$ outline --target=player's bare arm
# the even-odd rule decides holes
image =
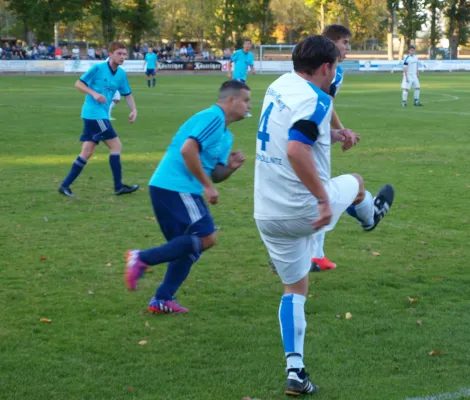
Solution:
[[[135,101],[131,93],[130,95],[126,96],[126,101],[131,111],[131,112],[129,115],[129,123],[133,123],[136,120],[137,116],[137,111]]]
[[[232,69],[232,63],[231,59],[230,59],[227,64],[228,72],[228,78],[229,80],[232,79],[233,74]]]
[[[245,160],[245,157],[241,151],[231,152],[227,165],[217,164],[211,174],[211,178],[214,183],[219,183],[227,179],[238,169],[242,166]]]
[[[106,99],[104,96],[88,87],[85,83],[80,80],[77,80],[75,84],[75,88],[76,88],[81,92],[85,94],[91,95],[95,100],[102,104],[106,104]]]
[[[193,176],[203,185],[204,189],[204,193],[207,199],[210,204],[216,204],[218,201],[219,195],[217,191],[214,187],[209,177],[205,172],[202,165],[199,154],[199,143],[194,139],[190,138],[186,140],[181,149],[181,153],[185,162],[186,166]]]

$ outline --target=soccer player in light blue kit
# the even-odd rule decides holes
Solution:
[[[226,127],[231,123],[241,120],[250,108],[250,90],[245,83],[234,80],[224,82],[219,90],[217,104],[192,116],[178,130],[149,183],[150,196],[156,218],[167,241],[164,245],[141,251],[133,249],[126,252],[126,284],[129,290],[135,290],[138,280],[149,266],[168,262],[165,278],[148,305],[149,311],[155,313],[183,313],[189,311],[174,300],[174,295],[187,277],[193,264],[198,260],[202,252],[213,246],[216,241],[215,226],[208,208],[203,199],[203,193],[210,204],[217,204],[219,195],[213,184],[226,180],[231,174],[241,167],[245,159],[241,151],[231,152],[232,136]]]
[[[247,69],[250,67],[252,74],[256,74],[254,63],[254,56],[250,51],[252,47],[252,43],[250,39],[244,39],[243,49],[236,50],[228,63],[228,78],[238,80],[244,83],[246,82],[247,74]],[[251,117],[250,112],[245,115],[246,118]],[[235,65],[232,72],[232,62]]]
[[[115,194],[120,195],[134,192],[138,189],[138,185],[127,186],[122,183],[122,170],[120,156],[122,145],[109,120],[108,110],[117,89],[124,96],[131,111],[129,115],[129,123],[133,123],[138,115],[125,70],[119,67],[127,57],[127,49],[123,43],[114,42],[110,44],[109,54],[110,52],[109,62],[94,64],[75,84],[76,88],[87,95],[82,110],[81,116],[84,122],[84,128],[80,140],[82,144],[82,149],[80,154],[74,162],[69,173],[57,191],[68,197],[73,197],[70,186],[80,174],[90,158],[99,142],[103,141],[110,150],[109,161],[113,176]]]
[[[155,87],[156,81],[156,72],[158,56],[153,52],[153,48],[149,46],[148,52],[145,56],[144,70],[145,68],[146,72],[145,72],[147,79],[147,84],[150,89],[150,84],[151,78],[152,76],[152,87]]]

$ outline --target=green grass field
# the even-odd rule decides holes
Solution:
[[[101,145],[73,187],[77,199],[63,198],[56,189],[79,152],[81,94],[72,87],[76,77],[0,76],[0,162],[1,180],[0,247],[2,258],[0,272],[0,398],[12,400],[46,399],[239,400],[246,396],[264,400],[283,399],[285,365],[277,316],[282,286],[267,266],[267,255],[253,220],[253,169],[257,124],[264,91],[275,76],[248,77],[252,90],[254,118],[231,125],[236,147],[246,151],[247,164],[229,180],[220,185],[220,203],[211,209],[220,233],[218,245],[202,257],[179,292],[178,300],[192,311],[186,315],[155,316],[147,313],[146,304],[163,276],[164,266],[158,266],[142,280],[138,292],[127,292],[123,283],[124,253],[130,247],[145,248],[161,243],[163,238],[153,218],[146,184],[177,128],[190,115],[212,104],[223,76],[159,76],[157,90],[146,89],[144,77],[130,77],[139,112],[135,125],[127,124],[128,109],[124,101],[115,110],[115,127],[123,143],[124,182],[141,184],[142,190],[130,196],[114,197],[106,147]],[[422,75],[422,108],[401,105],[401,75],[348,75],[335,105],[344,124],[362,134],[359,146],[344,154],[337,147],[332,154],[334,175],[350,172],[360,173],[373,194],[384,183],[393,183],[397,193],[391,213],[372,234],[363,233],[353,219],[345,215],[326,239],[326,254],[339,265],[338,270],[312,275],[306,311],[308,323],[304,357],[313,381],[321,387],[315,398],[326,400],[400,400],[450,392],[453,400],[470,396],[470,335],[469,206],[470,202],[469,133],[470,76],[461,74]],[[335,316],[351,312],[350,320]],[[40,318],[49,318],[53,323],[41,323]]]

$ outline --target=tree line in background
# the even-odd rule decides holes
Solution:
[[[406,45],[414,42],[419,31],[427,31],[427,46],[435,48],[440,38],[448,38],[451,58],[456,58],[458,46],[467,44],[469,34],[470,14],[470,2],[463,0],[340,0],[334,2],[323,0],[0,0],[0,37],[13,36],[28,41],[52,41],[56,27],[61,40],[110,43],[114,39],[124,39],[130,43],[167,40],[175,44],[181,40],[203,42],[213,48],[222,49],[239,46],[244,36],[248,36],[256,43],[266,44],[283,43],[292,44],[309,34],[321,31],[327,23],[340,23],[349,27],[354,36],[353,42],[364,48],[373,48],[388,43],[389,57],[393,51],[392,37],[398,34]]]

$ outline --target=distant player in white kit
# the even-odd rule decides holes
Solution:
[[[312,248],[315,244],[314,236],[316,232],[332,230],[342,214],[349,208],[365,230],[373,230],[388,211],[393,202],[394,190],[390,185],[384,185],[374,200],[366,197],[362,178],[357,173],[330,178],[330,144],[346,141],[352,131],[345,129],[331,130],[332,100],[328,94],[331,83],[334,77],[340,53],[335,44],[324,36],[316,35],[307,38],[297,45],[292,55],[294,71],[283,75],[271,84],[265,95],[257,138],[255,172],[254,215],[258,229],[284,287],[284,291],[279,308],[279,318],[287,365],[287,379],[285,389],[287,395],[313,394],[318,389],[308,378],[303,360],[303,353],[306,324],[304,306],[308,291],[308,275],[310,271]]]
[[[416,50],[414,45],[409,46],[409,54],[405,58],[403,62],[404,66],[403,72],[402,89],[402,106],[405,107],[407,106],[407,101],[409,89],[412,88],[414,89],[414,106],[424,106],[419,102],[420,94],[419,69],[419,60],[416,54]]]

